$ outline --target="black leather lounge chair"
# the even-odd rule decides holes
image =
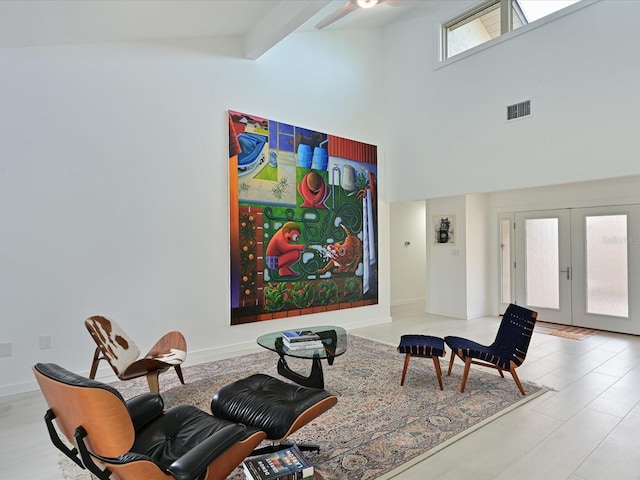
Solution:
[[[70,372],[57,365],[39,363],[32,368],[49,407],[45,419],[53,443],[77,464],[88,469],[99,479],[140,480],[196,480],[224,480],[266,436],[259,428],[249,427],[211,415],[193,406],[181,405],[165,411],[162,397],[155,393],[146,393],[125,401],[118,391],[108,385]],[[61,432],[74,447],[68,447],[58,435],[54,420]]]

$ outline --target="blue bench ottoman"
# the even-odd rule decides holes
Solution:
[[[444,342],[442,338],[425,335],[402,335],[397,351],[405,354],[404,367],[401,380],[401,385],[403,387],[410,359],[412,357],[432,358],[434,365],[440,389],[443,390],[442,375],[439,358],[445,355],[444,346]]]

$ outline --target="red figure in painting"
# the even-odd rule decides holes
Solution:
[[[313,171],[306,174],[302,180],[298,185],[298,190],[303,199],[302,207],[312,207],[326,209],[325,201],[328,197],[330,191],[325,181],[321,175]]]
[[[301,252],[306,248],[303,244],[299,244],[293,243],[298,240],[301,234],[300,228],[296,222],[291,221],[285,223],[280,230],[277,231],[270,240],[266,250],[266,262],[269,269],[278,269],[279,276],[293,276],[298,274],[289,267],[299,260]]]

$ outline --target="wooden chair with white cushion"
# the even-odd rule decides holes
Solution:
[[[120,327],[117,323],[103,316],[93,316],[85,320],[85,325],[97,345],[93,359],[89,378],[94,379],[97,372],[98,365],[101,360],[106,360],[120,380],[127,380],[146,376],[150,391],[159,394],[159,373],[174,368],[181,383],[184,384],[181,365],[186,358],[187,347],[185,337],[179,331],[171,331],[160,338],[144,357],[140,358],[140,350],[135,343]]]

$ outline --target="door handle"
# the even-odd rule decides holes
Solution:
[[[567,265],[566,270],[560,270],[561,273],[566,273],[567,275],[567,280],[571,280],[571,267]]]

